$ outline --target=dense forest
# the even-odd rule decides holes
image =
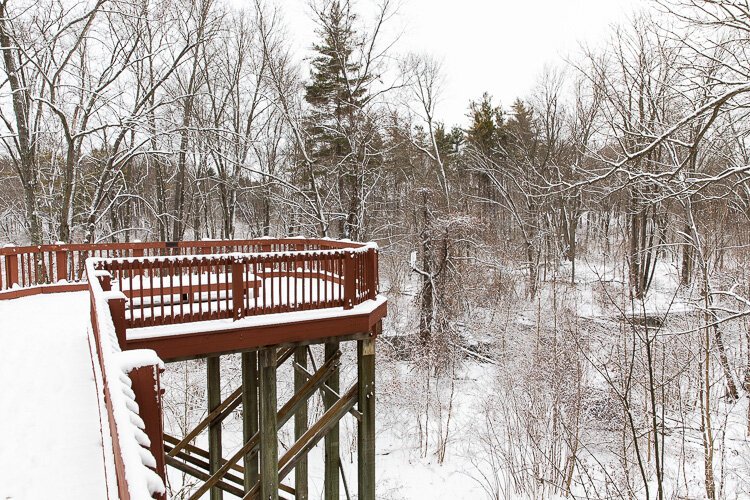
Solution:
[[[490,498],[747,498],[750,494],[750,144],[750,6],[731,0],[666,0],[654,2],[612,28],[605,43],[546,69],[526,95],[502,104],[486,93],[467,103],[465,128],[442,121],[440,105],[446,74],[431,54],[401,54],[388,34],[398,5],[391,1],[314,0],[308,7],[317,27],[311,59],[293,52],[283,7],[259,0],[246,8],[218,0],[1,0],[0,5],[0,243],[107,242],[306,235],[378,242],[381,250],[381,287],[391,303],[378,370],[383,440],[405,439],[417,461],[457,465],[479,493]],[[385,486],[380,489],[384,498],[414,497]],[[172,485],[176,496],[190,486]]]

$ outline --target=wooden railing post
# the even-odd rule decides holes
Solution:
[[[68,256],[67,251],[63,250],[57,250],[55,253],[57,281],[66,280],[68,279]]]
[[[16,254],[5,255],[7,288],[11,288],[15,285],[19,284],[18,267],[18,255]],[[12,244],[5,247],[6,248],[13,248]]]
[[[231,273],[232,277],[232,297],[233,309],[232,316],[234,320],[241,319],[244,315],[244,293],[245,289],[244,270],[244,263],[237,259],[232,264],[232,269]]]
[[[377,251],[375,248],[369,248],[367,253],[368,279],[369,277],[368,288],[368,299],[372,300],[376,299],[377,293],[378,274]]]
[[[125,350],[126,338],[126,328],[125,309],[126,297],[120,292],[112,292],[114,296],[107,297],[110,312],[114,326],[117,339],[121,350]]]
[[[144,257],[144,249],[140,248],[134,248],[131,255],[135,258],[140,258]],[[141,266],[138,266],[138,268],[131,271],[133,276],[137,276],[141,277],[141,281],[143,278],[143,270]],[[143,285],[142,280],[140,286],[142,287]]]
[[[112,278],[111,274],[107,273],[105,274],[103,273],[97,276],[99,280],[102,290],[106,292],[107,291],[111,291],[111,282]]]
[[[166,484],[166,465],[165,461],[162,413],[162,397],[163,391],[160,387],[160,375],[164,370],[158,365],[148,365],[136,368],[129,373],[132,384],[132,388],[139,409],[138,414],[143,420],[145,425],[144,430],[150,441],[149,449],[156,460],[156,472]],[[155,496],[159,500],[166,500],[166,493]]]
[[[356,261],[353,252],[347,251],[344,256],[344,309],[353,309],[356,292]]]

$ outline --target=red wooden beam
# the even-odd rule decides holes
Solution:
[[[225,330],[173,335],[127,340],[126,349],[153,349],[163,361],[172,361],[250,350],[266,346],[297,343],[312,343],[321,342],[337,337],[360,335],[364,337],[371,337],[374,325],[387,314],[387,303],[384,302],[370,313],[300,321],[296,321],[249,327],[229,327]]]

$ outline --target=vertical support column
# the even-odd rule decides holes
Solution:
[[[369,248],[367,254],[368,294],[368,299],[374,300],[377,296],[378,272],[378,259],[377,250],[374,248]]]
[[[243,415],[243,442],[247,443],[258,430],[258,357],[256,352],[242,353],[242,381],[243,391],[242,395]],[[244,487],[246,492],[250,490],[254,484],[258,481],[259,475],[258,454],[247,453],[244,458]]]
[[[358,426],[358,500],[375,500],[375,334],[372,338],[357,341],[358,377],[358,409],[362,416]],[[378,323],[374,328],[380,329],[382,323]]]
[[[259,366],[260,450],[260,488],[262,500],[278,500],[278,490],[279,486],[278,469],[277,413],[276,368],[276,348],[270,347],[259,350],[258,356]]]
[[[135,248],[132,252],[132,256],[136,258],[140,258],[144,257],[144,250],[140,248]],[[133,271],[135,277],[136,276],[140,276],[142,280],[143,278],[143,270],[139,267],[138,269]],[[139,286],[143,286],[142,284]]]
[[[295,500],[308,500],[308,461],[306,456],[295,466]],[[295,414],[294,420],[295,438],[295,442],[299,440],[308,428],[308,403],[306,399]],[[294,358],[294,362],[304,368],[307,368],[307,348],[304,346],[300,346],[295,349]],[[307,380],[299,370],[294,370],[294,385],[295,393],[299,392]]]
[[[353,252],[346,252],[344,259],[344,290],[343,305],[344,309],[352,309],[354,306],[356,291],[356,273],[357,275],[356,263]]]
[[[220,364],[220,356],[212,356],[207,358],[207,389],[208,409],[209,413],[221,404],[221,387]],[[209,471],[211,475],[221,467],[222,452],[221,435],[221,421],[214,421],[209,424],[208,436],[209,458]],[[211,490],[210,496],[211,500],[222,500],[223,494],[219,488],[214,486]]]
[[[339,463],[340,459],[339,448],[339,424],[337,421],[334,426],[326,435],[324,441],[324,500],[340,500],[339,492],[340,488],[339,475]],[[338,365],[332,372],[326,383],[326,385],[336,393],[340,391],[339,377],[340,373]],[[325,343],[325,360],[327,361],[336,355],[339,349],[338,342]],[[323,397],[325,411],[329,409],[336,403],[338,398],[326,390]]]
[[[109,309],[119,346],[121,350],[126,350],[126,327],[127,329],[125,313],[126,296],[121,292],[115,292],[109,291],[106,299],[108,303]]]

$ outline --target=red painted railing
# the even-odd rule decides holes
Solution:
[[[345,241],[289,238],[253,240],[51,245],[0,248],[0,300],[31,294],[89,289],[92,327],[96,350],[95,363],[100,365],[106,415],[112,443],[118,497],[122,499],[150,497],[164,499],[165,466],[163,461],[159,375],[161,363],[153,350],[127,350],[126,329],[225,318],[239,319],[247,316],[342,307],[347,310],[367,300],[376,298],[378,285],[378,254],[375,246]],[[138,432],[145,432],[152,442],[147,453]],[[130,416],[136,410],[141,418]]]
[[[108,258],[121,258],[165,256],[240,253],[260,253],[360,248],[362,244],[335,240],[290,238],[278,239],[262,238],[253,240],[213,240],[170,242],[101,243],[95,244],[61,244],[34,246],[11,246],[0,247],[0,299],[50,291],[85,290],[85,261],[87,257]],[[40,289],[36,291],[29,290],[36,287]]]
[[[96,269],[108,272],[112,277],[112,288],[121,291],[129,298],[124,321],[124,328],[132,328],[228,318],[238,319],[248,316],[341,307],[348,309],[366,300],[375,298],[377,291],[377,250],[373,247],[356,244],[353,248],[341,249],[270,252],[264,253],[235,253],[224,255],[199,255],[172,257],[95,259]],[[295,242],[295,246],[304,246],[299,242]]]
[[[163,370],[163,364],[152,350],[136,350],[125,352],[116,333],[115,318],[118,305],[122,306],[125,299],[117,292],[111,292],[111,278],[104,272],[94,271],[93,260],[87,263],[87,274],[91,279],[89,285],[91,320],[96,356],[93,362],[98,366],[102,377],[96,381],[101,384],[100,390],[104,397],[103,415],[106,420],[111,442],[116,492],[109,492],[112,498],[123,500],[150,498],[161,500],[166,500],[165,478],[166,472],[161,444],[163,440],[162,429],[160,374]],[[144,444],[143,434],[149,437],[149,445]]]
[[[134,248],[113,248],[109,250],[131,254],[123,257],[91,258],[86,260],[85,274],[79,277],[88,282],[91,302],[92,324],[102,371],[107,415],[111,432],[119,498],[131,498],[133,488],[143,493],[148,484],[134,484],[128,478],[146,477],[155,472],[164,480],[163,452],[157,447],[163,442],[159,385],[159,367],[155,365],[128,375],[133,389],[122,394],[118,383],[111,380],[119,374],[111,368],[128,348],[127,329],[215,319],[240,319],[246,316],[334,308],[350,309],[366,300],[376,298],[378,283],[376,246],[339,241],[290,239],[286,240],[254,240],[239,242],[192,242],[166,247],[154,245],[147,249],[139,244]],[[156,461],[151,464],[133,459],[134,437],[127,434],[128,423],[123,421],[124,409],[118,412],[117,405],[132,392],[137,401],[145,432],[153,445],[149,451]],[[150,488],[148,494],[154,498],[163,498],[163,490]],[[147,251],[158,253],[181,253],[186,255],[140,256]],[[228,254],[207,254],[217,250],[230,250]],[[33,252],[19,253],[30,258]],[[237,250],[255,250],[242,253]]]

